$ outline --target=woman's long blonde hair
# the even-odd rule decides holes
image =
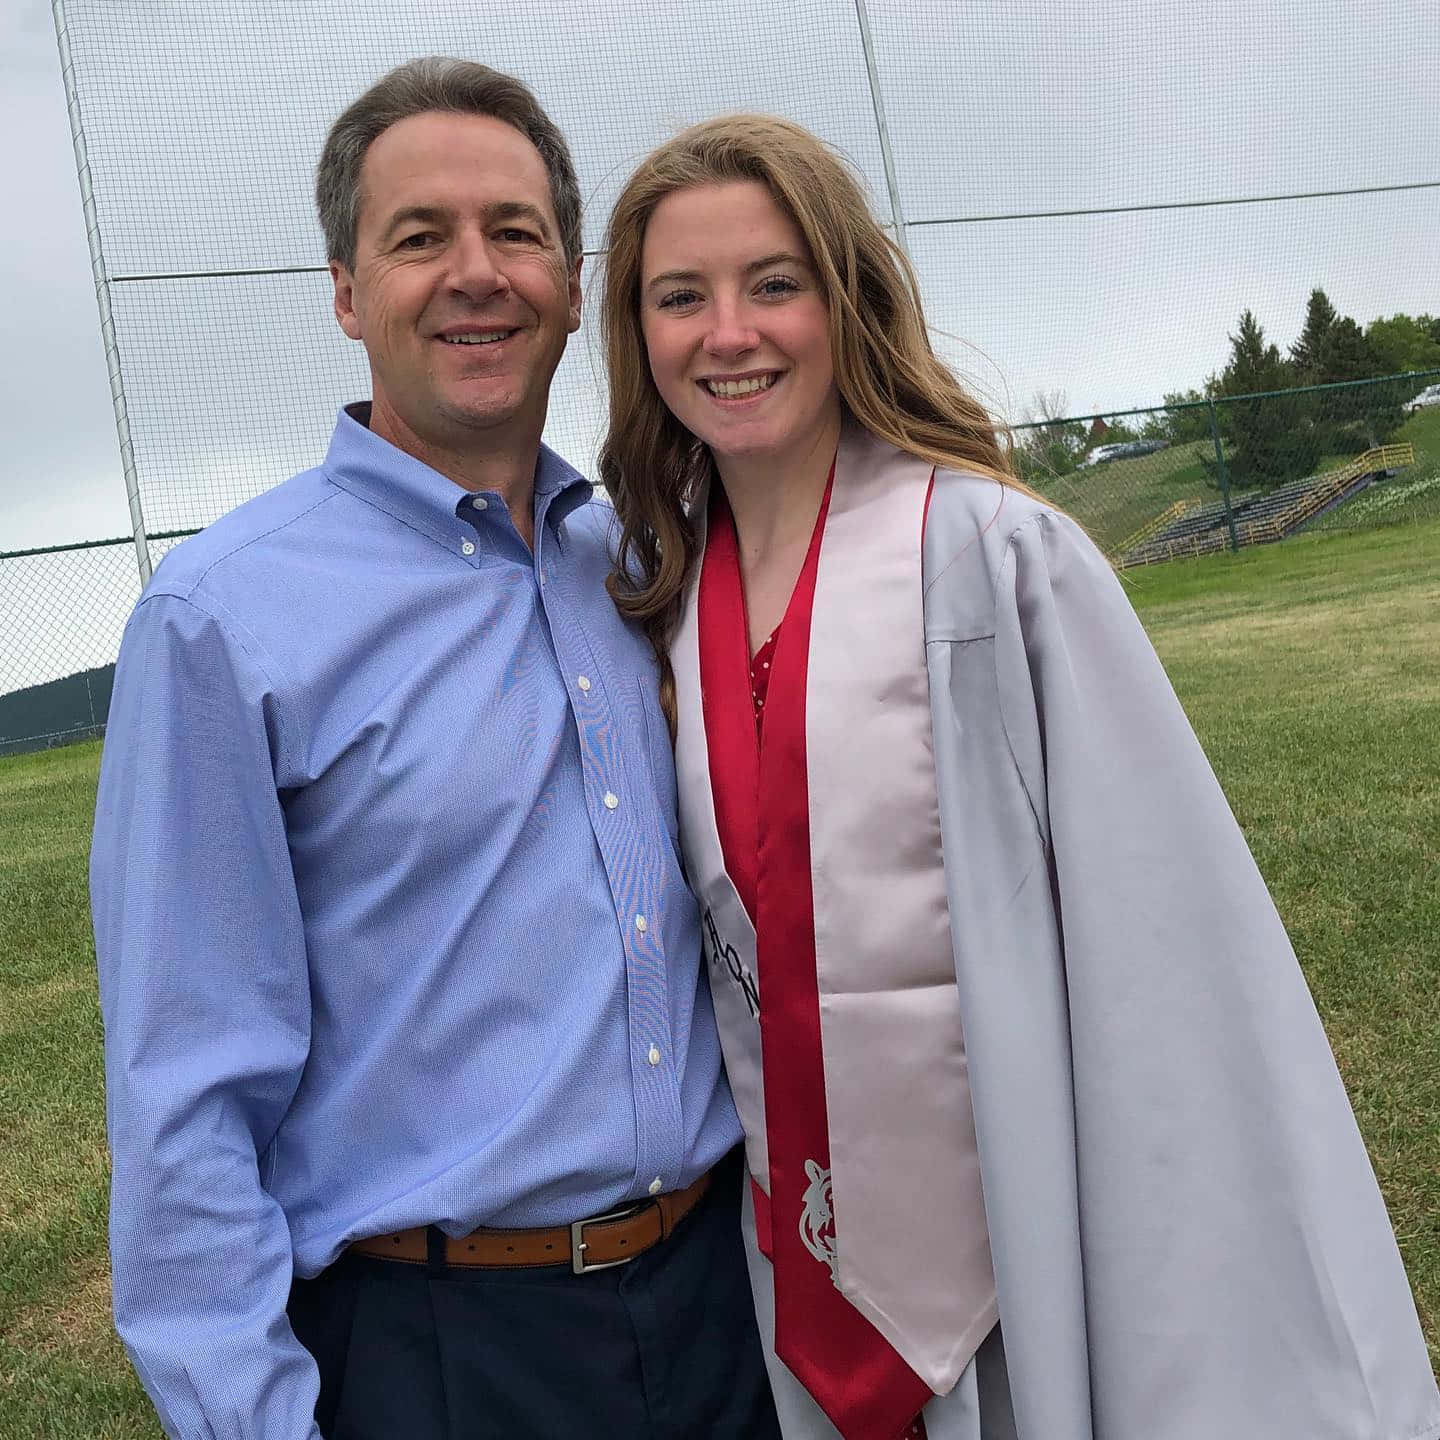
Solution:
[[[908,260],[871,215],[861,188],[839,156],[804,128],[776,117],[742,114],[709,120],[681,132],[646,158],[624,188],[609,220],[601,324],[609,377],[609,424],[598,469],[621,523],[617,563],[607,585],[620,612],[641,624],[655,648],[662,669],[662,703],[674,729],[674,687],[666,650],[679,617],[683,588],[698,546],[691,502],[714,468],[709,452],[667,409],[651,377],[639,312],[642,252],[646,229],[657,204],[670,193],[708,184],[755,180],[764,186],[805,236],[828,313],[832,364],[843,407],[862,427],[900,449],[940,467],[978,472],[1020,489],[991,418],[935,354],[929,341],[917,281]]]

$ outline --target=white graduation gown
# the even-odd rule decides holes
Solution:
[[[1440,1401],[1392,1229],[1323,1030],[1281,923],[1222,793],[1115,575],[1077,525],[1040,503],[981,477],[938,473],[923,536],[924,630],[951,932],[1003,1347],[987,1342],[954,1389],[925,1410],[933,1440],[1294,1440],[1437,1440]],[[786,1440],[829,1440],[828,1420],[779,1385]],[[861,466],[921,465],[851,426],[840,453]],[[767,1317],[767,1261],[751,1254],[762,1328]],[[983,1404],[997,1374],[1007,1373],[1014,1421],[999,1403]]]

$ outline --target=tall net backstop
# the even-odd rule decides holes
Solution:
[[[1298,331],[1308,291],[1325,286],[1347,314],[1440,311],[1431,254],[1440,231],[1440,107],[1434,104],[1440,28],[1419,23],[1411,0],[1262,0],[1196,9],[1168,0],[703,0],[663,6],[619,0],[540,0],[524,6],[312,0],[236,4],[175,0],[55,0],[54,7],[138,542],[131,559],[151,553],[147,538],[196,528],[319,457],[339,405],[368,391],[364,353],[337,330],[312,196],[313,167],[329,123],[354,96],[396,62],[425,53],[472,57],[524,78],[570,138],[586,202],[586,273],[594,290],[606,215],[623,180],[643,153],[685,123],[730,110],[782,113],[814,130],[846,154],[914,261],[939,350],[1001,418],[1016,425],[1025,475],[1082,514],[1117,560],[1201,506],[1226,506],[1223,449],[1244,431],[1232,393],[1212,418],[1204,377],[1220,373],[1241,309],[1254,309],[1284,346]],[[586,326],[570,345],[553,392],[547,441],[578,465],[589,465],[604,421],[604,376]],[[0,558],[11,635],[75,632],[86,664],[105,650],[86,607],[32,579],[54,568]],[[46,684],[69,674],[51,641],[10,657],[1,686]],[[1329,473],[1398,437],[1395,426],[1314,458],[1283,484]],[[1156,449],[1087,461],[1120,422],[1112,446],[1164,439],[1174,466]],[[1396,404],[1406,407],[1424,390],[1423,365],[1408,363]],[[1429,475],[1425,440],[1406,475]],[[1134,407],[1178,420],[1162,433]],[[1367,475],[1401,473],[1383,452]]]

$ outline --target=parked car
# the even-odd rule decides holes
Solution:
[[[1081,468],[1105,463],[1122,457],[1127,452],[1127,443],[1121,442],[1098,446],[1087,455],[1080,463]]]
[[[1406,407],[1408,412],[1412,413],[1422,408],[1434,406],[1440,406],[1440,384],[1434,384],[1423,390],[1410,401]]]
[[[1080,464],[1079,468],[1096,465],[1123,458],[1130,458],[1152,453],[1168,447],[1169,442],[1163,439],[1147,439],[1112,443],[1099,446],[1091,452]]]

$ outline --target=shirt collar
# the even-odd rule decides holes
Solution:
[[[325,474],[334,484],[451,549],[471,531],[468,523],[458,518],[457,509],[472,493],[368,429],[370,402],[356,402],[341,409],[323,466]],[[541,444],[535,475],[534,520],[537,529],[544,524],[555,530],[570,513],[593,497],[592,484],[555,452]]]

